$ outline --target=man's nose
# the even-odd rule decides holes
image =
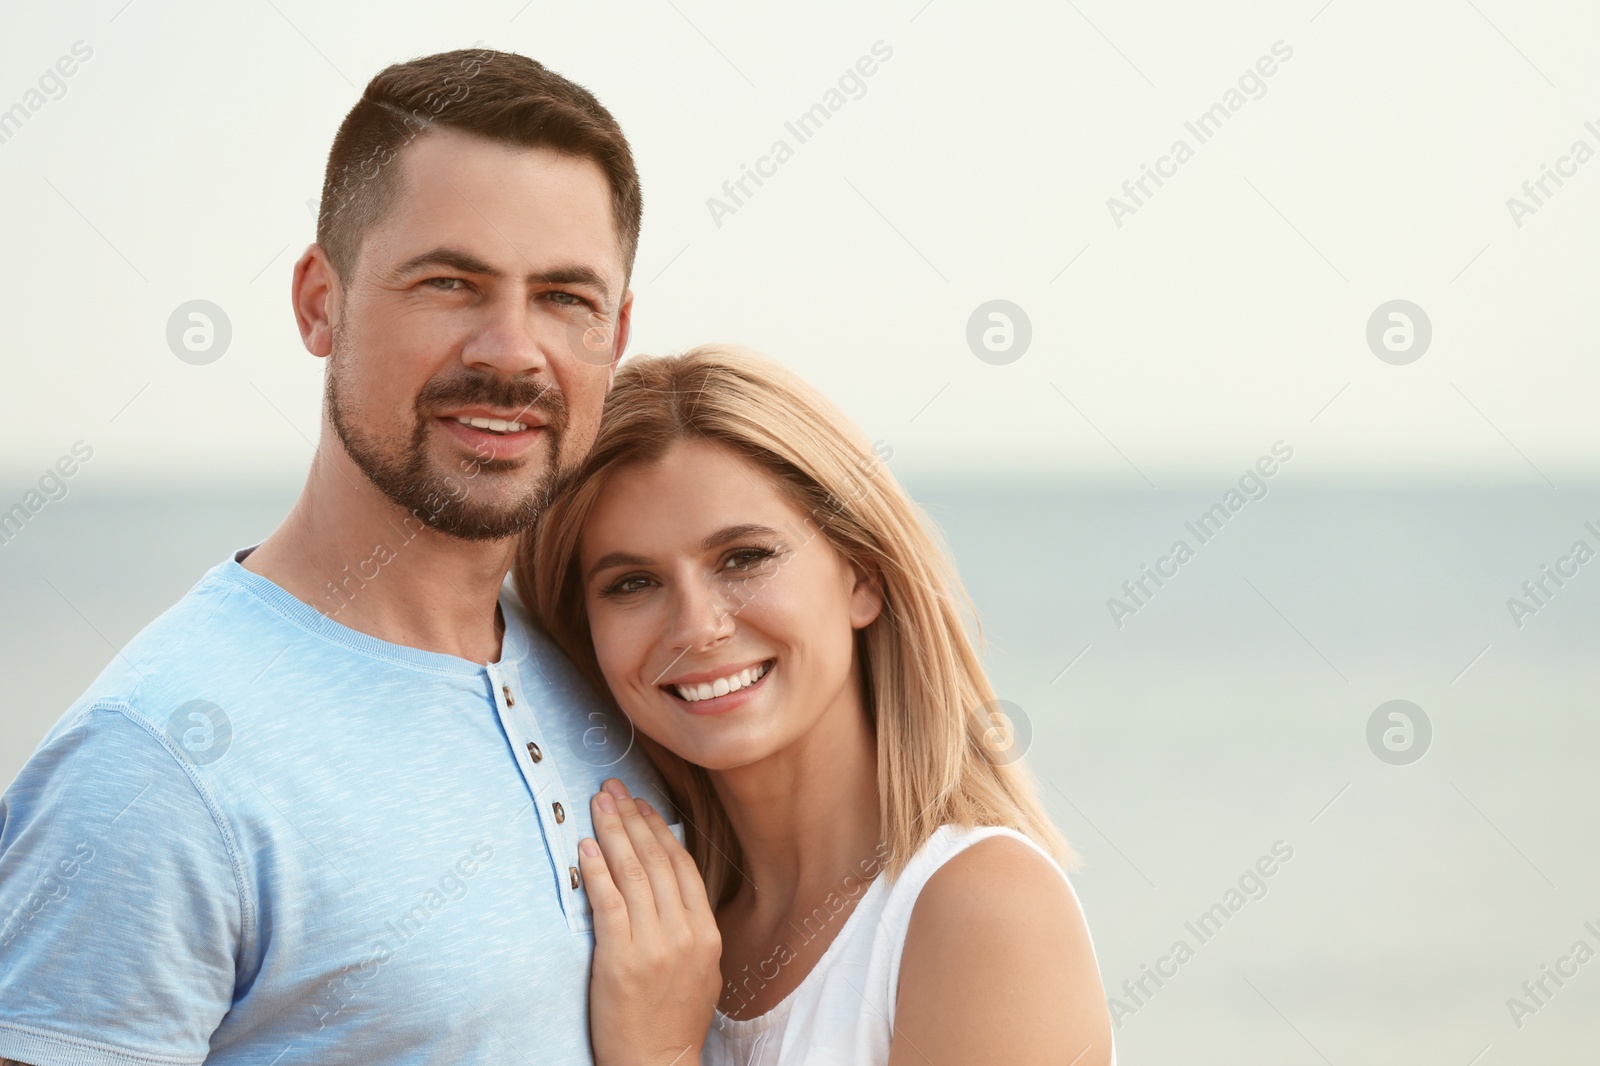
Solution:
[[[463,363],[474,368],[506,377],[530,374],[546,371],[549,365],[543,341],[536,330],[533,317],[525,305],[515,300],[494,300],[482,309],[482,316],[463,350]]]

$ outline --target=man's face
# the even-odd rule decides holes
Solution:
[[[594,162],[542,148],[509,147],[453,130],[419,136],[390,165],[404,168],[401,193],[385,218],[367,231],[348,287],[333,314],[333,342],[326,382],[326,412],[350,456],[382,492],[430,527],[466,539],[495,539],[520,532],[534,519],[544,488],[557,471],[576,465],[592,446],[612,371],[625,343],[631,310],[606,178]]]

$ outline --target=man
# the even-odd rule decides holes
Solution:
[[[339,128],[329,159],[315,243],[296,264],[291,294],[306,349],[327,360],[321,440],[301,497],[275,533],[213,568],[180,602],[136,637],[52,730],[0,801],[0,1060],[35,1064],[342,1063],[590,1062],[586,1000],[593,925],[577,872],[577,842],[592,834],[589,797],[612,775],[666,810],[658,781],[629,732],[530,623],[503,579],[549,479],[587,453],[629,331],[641,192],[629,148],[614,119],[588,92],[520,55],[461,51],[427,57],[380,72]]]

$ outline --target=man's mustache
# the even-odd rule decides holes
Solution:
[[[558,431],[566,425],[568,409],[563,393],[553,383],[523,378],[503,378],[486,374],[474,373],[433,380],[418,393],[417,404],[419,412],[478,405],[502,410],[511,409],[520,415],[535,411],[549,427]]]

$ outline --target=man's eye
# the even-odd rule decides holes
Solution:
[[[459,291],[459,287],[465,287],[466,283],[464,279],[449,277],[428,278],[423,283],[440,291]]]
[[[574,294],[562,291],[554,291],[547,294],[552,301],[564,306],[581,306],[588,302],[584,299]]]

